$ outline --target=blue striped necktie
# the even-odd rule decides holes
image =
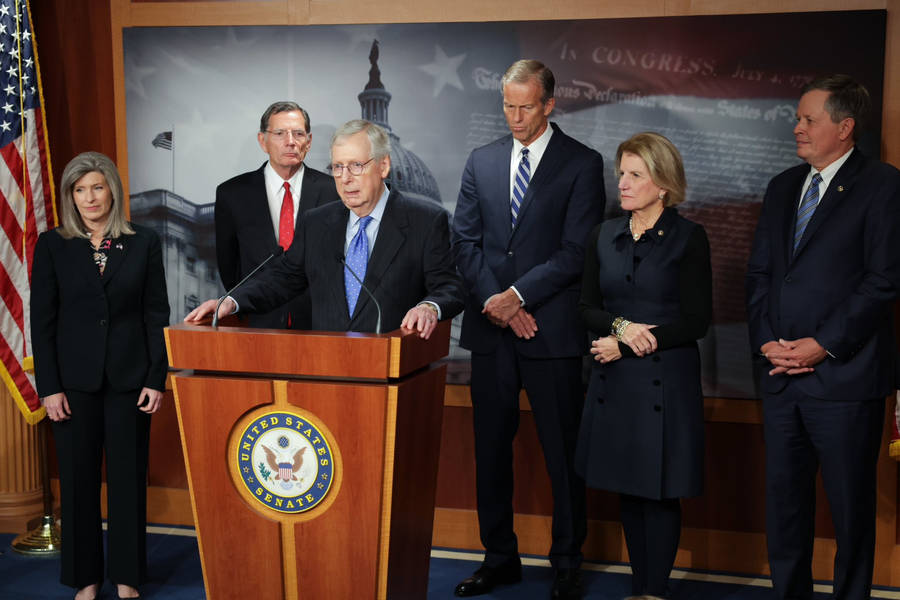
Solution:
[[[511,226],[515,227],[520,209],[530,180],[530,165],[528,159],[529,148],[523,148],[521,152],[522,156],[516,172],[512,194],[511,203]]]
[[[372,221],[373,217],[369,215],[359,219],[357,233],[351,241],[347,251],[346,262],[361,279],[365,278],[369,253],[369,247],[368,238],[365,231],[368,224]],[[361,285],[345,266],[344,273],[346,299],[350,317],[352,318],[361,289]]]
[[[822,177],[819,173],[815,173],[812,178],[811,182],[805,193],[799,206],[795,228],[793,246],[794,251],[796,251],[805,230],[816,208],[819,201],[819,185],[822,181]]]

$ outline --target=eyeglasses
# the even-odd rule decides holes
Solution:
[[[295,140],[302,141],[308,136],[307,132],[300,130],[290,130],[278,129],[276,130],[264,130],[268,133],[272,135],[275,139],[280,141],[284,139],[290,134]]]
[[[374,156],[365,162],[352,162],[346,165],[337,163],[328,165],[326,169],[336,178],[342,177],[345,167],[352,175],[356,176],[361,175],[368,164],[375,160]]]

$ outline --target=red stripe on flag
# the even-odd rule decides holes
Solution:
[[[0,207],[0,226],[5,232],[14,253],[20,261],[23,257],[23,232],[14,212],[11,207],[12,201],[8,198],[3,198],[3,203]],[[21,192],[22,183],[21,176],[22,163],[20,156],[12,143],[0,149],[0,155],[13,175],[15,183]]]
[[[12,281],[7,271],[1,263],[0,266],[0,295],[3,301],[6,305],[18,328],[24,333],[24,310],[23,301]],[[26,349],[22,348],[23,353]]]
[[[0,359],[3,363],[21,394],[30,411],[34,412],[40,409],[40,400],[34,387],[21,367],[18,357],[11,350],[3,337],[0,335]]]
[[[49,169],[45,167],[41,172],[41,181],[43,193],[43,199],[45,206],[46,223],[41,227],[41,231],[48,229],[52,229],[56,224],[54,212]],[[47,160],[48,152],[45,146],[45,136],[43,120],[43,110],[39,109],[34,111],[34,124],[42,165],[47,165]]]

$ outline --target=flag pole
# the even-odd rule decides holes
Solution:
[[[12,550],[25,555],[51,557],[59,554],[61,542],[60,528],[55,521],[53,513],[53,498],[50,483],[47,441],[49,433],[49,420],[45,418],[38,423],[38,446],[41,480],[43,491],[44,514],[38,527],[15,538],[11,544]]]

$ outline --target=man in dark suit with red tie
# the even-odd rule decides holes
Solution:
[[[307,166],[303,162],[312,142],[308,113],[294,102],[280,101],[270,105],[261,117],[258,143],[269,159],[259,169],[236,176],[217,186],[215,207],[216,249],[219,273],[226,290],[230,289],[270,255],[290,246],[297,225],[305,213],[311,209],[339,199],[333,178]],[[310,329],[310,301],[308,293],[303,293],[284,306],[267,313],[249,315],[248,322],[253,327]]]
[[[502,79],[503,109],[511,134],[473,151],[466,164],[454,218],[452,241],[456,263],[467,290],[460,344],[472,352],[472,398],[475,441],[477,503],[480,532],[486,553],[482,566],[454,589],[457,596],[487,594],[495,585],[519,582],[522,569],[513,524],[513,479],[512,446],[519,422],[519,392],[526,389],[551,482],[554,502],[550,560],[555,570],[553,598],[580,598],[581,547],[586,535],[584,482],[573,470],[574,451],[584,399],[581,375],[581,358],[587,349],[587,335],[580,322],[577,307],[588,232],[602,219],[605,201],[602,159],[598,153],[568,136],[547,120],[555,105],[553,73],[539,61],[523,60],[513,63]]]
[[[816,473],[820,468],[833,519],[837,548],[834,569],[834,598],[864,600],[870,596],[875,544],[876,464],[881,444],[885,397],[893,391],[895,373],[893,312],[900,288],[900,173],[896,168],[864,156],[855,145],[870,105],[867,89],[843,74],[815,79],[804,88],[798,107],[795,134],[798,156],[807,162],[775,176],[767,189],[749,263],[747,279],[748,320],[752,347],[766,367],[761,371],[766,461],[767,545],[776,597],[807,600],[814,596],[811,566],[815,528]]]

